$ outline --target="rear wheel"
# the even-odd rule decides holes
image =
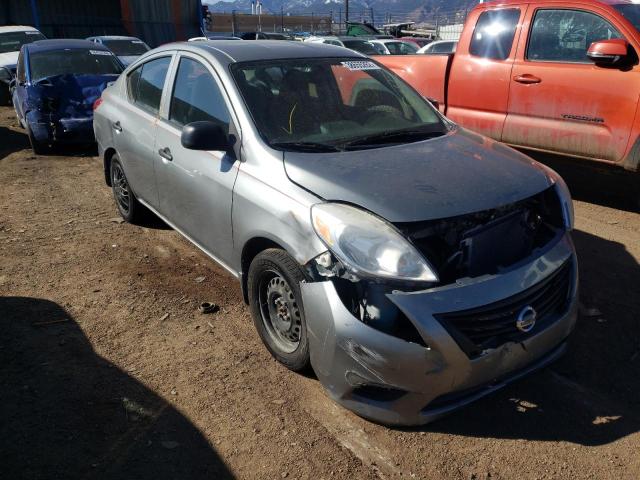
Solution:
[[[310,363],[309,352],[309,344],[300,288],[300,283],[306,279],[304,271],[294,258],[281,249],[267,249],[256,256],[250,266],[248,274],[248,290],[250,307],[255,326],[263,342],[274,358],[293,371],[301,371],[307,369]]]
[[[136,199],[128,183],[122,166],[117,155],[114,155],[111,160],[110,169],[110,175],[113,194],[118,211],[124,220],[130,223],[137,223],[142,220],[146,211],[145,207]]]

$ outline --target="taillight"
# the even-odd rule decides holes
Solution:
[[[93,104],[93,111],[97,110],[97,109],[103,102],[103,100],[100,96]]]

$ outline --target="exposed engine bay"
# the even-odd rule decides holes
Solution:
[[[355,317],[374,328],[405,340],[424,345],[424,342],[413,325],[404,315],[385,295],[397,291],[417,291],[447,285],[463,279],[468,279],[495,274],[529,258],[537,250],[543,248],[562,235],[563,227],[562,211],[556,190],[552,187],[536,195],[516,203],[490,210],[473,213],[451,218],[395,225],[427,259],[438,273],[439,282],[427,284],[360,278],[347,270],[330,252],[325,252],[308,264],[310,276],[319,281],[331,278],[343,303]]]

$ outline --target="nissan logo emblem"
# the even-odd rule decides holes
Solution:
[[[516,324],[517,329],[525,333],[531,331],[534,327],[536,322],[537,314],[536,310],[531,306],[525,306],[520,312],[517,317]]]

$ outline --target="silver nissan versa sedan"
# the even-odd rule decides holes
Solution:
[[[572,202],[564,181],[554,172],[506,146],[460,128],[439,114],[433,106],[388,70],[361,54],[339,47],[309,43],[213,41],[170,44],[143,55],[128,68],[95,105],[94,127],[107,183],[112,187],[118,209],[125,220],[136,223],[150,209],[239,279],[261,339],[274,357],[295,372],[311,366],[332,399],[362,416],[386,424],[423,424],[485,395],[559,357],[576,320],[577,265],[570,233],[573,222]]]

